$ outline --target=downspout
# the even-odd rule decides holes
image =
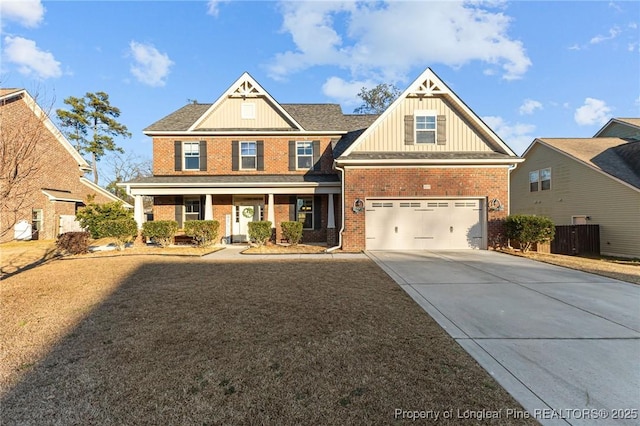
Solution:
[[[331,253],[333,251],[342,247],[343,233],[345,229],[346,204],[345,203],[345,169],[334,164],[336,169],[341,171],[341,196],[342,200],[341,211],[341,227],[338,234],[338,245],[331,247],[326,250],[327,253]]]

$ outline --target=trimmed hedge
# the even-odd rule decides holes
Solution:
[[[214,220],[194,220],[190,221],[185,221],[183,226],[185,234],[193,238],[198,246],[203,247],[214,244],[217,239],[219,228],[219,222]]]
[[[133,221],[133,212],[125,208],[121,201],[100,204],[91,202],[85,207],[79,210],[76,214],[76,218],[84,229],[91,233],[91,237],[95,239],[114,236],[112,235],[106,235],[103,231],[105,228],[101,226],[103,221],[125,219],[131,218]]]
[[[98,227],[100,234],[104,237],[111,237],[116,239],[117,249],[119,250],[123,250],[126,243],[135,239],[138,233],[137,222],[132,218],[120,218],[122,219],[108,220],[103,220],[99,223]]]
[[[249,232],[249,236],[251,240],[255,241],[258,246],[264,245],[271,237],[272,233],[272,223],[269,221],[254,221],[248,223]]]
[[[303,232],[303,223],[298,221],[289,221],[287,222],[282,222],[281,226],[283,237],[289,241],[291,245],[296,245],[302,240]]]
[[[68,232],[58,236],[56,243],[56,248],[63,253],[75,255],[78,254],[83,254],[88,252],[90,235],[90,232]]]
[[[555,234],[555,227],[552,220],[544,216],[524,215],[511,215],[506,218],[505,223],[505,229],[507,238],[518,242],[523,252],[527,252],[534,243],[539,243],[548,242],[552,240]]]
[[[162,221],[151,221],[143,223],[142,235],[162,247],[166,247],[172,244],[175,235],[178,229],[178,225],[177,221],[171,220],[166,220]]]

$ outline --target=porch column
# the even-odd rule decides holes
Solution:
[[[268,197],[268,216],[267,220],[271,222],[272,229],[273,228],[275,228],[275,222],[274,201],[274,194],[269,192]]]
[[[134,195],[134,218],[137,224],[138,229],[142,229],[145,217],[144,214],[143,195]]]
[[[328,212],[327,225],[327,229],[333,229],[335,228],[335,224],[334,203],[334,194],[328,194]]]
[[[213,220],[212,198],[212,194],[206,194],[205,197],[204,218],[204,220]]]

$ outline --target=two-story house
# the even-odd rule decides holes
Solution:
[[[541,215],[551,218],[556,225],[572,225],[599,224],[600,252],[606,255],[629,257],[640,257],[640,118],[613,118],[591,138],[536,138],[524,153],[525,163],[513,173],[511,183],[513,204],[512,213]]]
[[[488,242],[500,232],[491,225],[507,215],[509,170],[521,161],[506,144],[428,68],[405,91],[382,115],[345,115],[338,104],[279,104],[246,72],[212,104],[189,104],[151,125],[143,132],[153,138],[154,176],[126,182],[127,191],[136,198],[136,219],[142,224],[141,198],[145,195],[154,196],[154,216],[155,220],[174,219],[180,224],[189,219],[217,219],[221,224],[221,236],[228,242],[246,242],[248,222],[258,220],[270,220],[279,239],[281,222],[295,220],[304,222],[304,242],[321,242],[348,250],[456,248],[487,248]]]
[[[23,239],[37,238],[42,239],[55,239],[60,233],[76,228],[75,215],[78,208],[83,207],[91,195],[96,202],[102,203],[122,200],[82,176],[91,168],[49,118],[48,114],[25,89],[0,89],[0,198],[0,242],[10,241],[16,237]],[[31,225],[31,233],[15,232],[16,223]]]

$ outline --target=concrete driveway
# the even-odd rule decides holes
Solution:
[[[368,252],[369,256],[379,265],[474,358],[542,424],[640,424],[640,286],[496,252],[467,250],[463,251]]]

